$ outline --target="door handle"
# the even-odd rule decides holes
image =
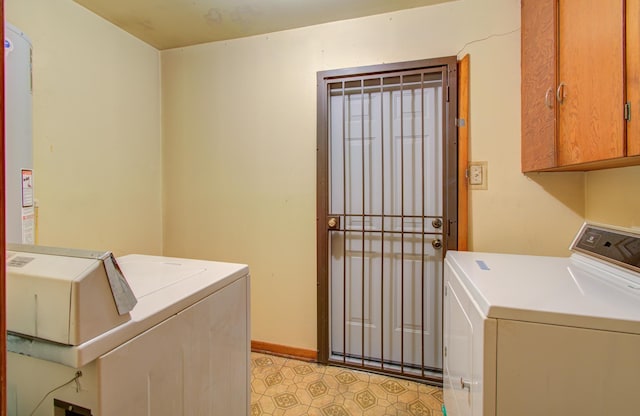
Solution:
[[[329,230],[335,230],[340,228],[340,217],[332,216],[327,218],[327,226]]]
[[[432,246],[436,249],[440,249],[442,246],[442,241],[438,239],[434,239],[432,242]]]
[[[556,93],[556,97],[558,102],[561,104],[563,103],[564,97],[564,87],[565,85],[562,81],[558,86]]]
[[[553,93],[552,88],[550,88],[546,91],[545,98],[545,104],[547,108],[551,109],[553,108],[552,101],[551,97]]]

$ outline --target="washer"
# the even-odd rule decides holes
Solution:
[[[8,252],[7,341],[8,415],[48,416],[53,415],[117,416],[124,415],[248,415],[250,408],[250,281],[248,265],[133,254],[115,258],[109,253],[31,246],[13,245]],[[130,291],[135,296],[132,300],[123,295]]]
[[[449,251],[445,257],[444,288],[444,414],[450,416],[491,416],[640,414],[640,235],[629,231],[585,223],[573,242],[569,258]]]

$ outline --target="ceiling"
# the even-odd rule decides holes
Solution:
[[[330,22],[361,17],[441,3],[452,0],[74,0],[74,1],[159,50],[262,34]]]

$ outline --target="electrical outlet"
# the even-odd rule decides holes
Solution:
[[[488,189],[487,179],[488,177],[488,165],[486,161],[481,162],[470,162],[468,166],[468,179],[469,189],[474,190],[484,190]]]
[[[469,184],[472,185],[482,185],[483,179],[483,169],[482,165],[470,165],[469,170]]]

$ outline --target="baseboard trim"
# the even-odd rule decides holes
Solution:
[[[251,340],[251,349],[253,352],[266,353],[284,357],[297,359],[310,362],[317,362],[317,351],[313,350],[309,350],[275,344],[259,341]]]

